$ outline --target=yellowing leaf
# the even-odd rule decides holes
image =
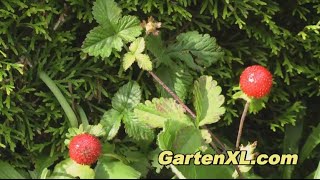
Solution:
[[[142,69],[147,71],[151,71],[152,69],[152,63],[148,55],[142,54],[137,54],[136,57],[137,63],[138,61],[138,66]]]
[[[135,55],[130,52],[129,52],[125,54],[123,60],[123,69],[126,70],[134,63],[135,59]]]
[[[133,43],[132,42],[129,48],[130,51],[135,54],[139,54],[143,52],[145,48],[145,42],[144,38],[140,37],[141,38],[137,38]]]

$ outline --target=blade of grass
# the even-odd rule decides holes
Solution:
[[[291,125],[287,125],[285,128],[285,134],[283,148],[283,154],[297,154],[299,150],[299,142],[302,135],[303,127],[303,123],[302,119],[297,119],[296,124],[295,126]],[[292,175],[295,165],[287,165],[282,167],[282,177],[285,179],[291,179]]]
[[[68,119],[71,126],[72,127],[78,127],[78,123],[77,118],[74,112],[63,95],[60,90],[51,78],[44,72],[40,72],[39,75],[40,79],[45,83],[55,96],[62,107],[67,116]]]

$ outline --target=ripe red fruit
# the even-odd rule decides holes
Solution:
[[[86,134],[80,134],[72,138],[69,145],[69,155],[71,159],[80,164],[89,165],[90,165],[96,162],[101,154],[102,148],[101,144],[98,138],[92,135],[88,134],[84,133]]]
[[[272,85],[272,75],[269,71],[269,70],[264,67],[260,65],[253,65],[248,67],[242,72],[242,73],[240,77],[240,87],[241,89],[247,96],[257,98],[261,98],[265,96],[270,92]]]

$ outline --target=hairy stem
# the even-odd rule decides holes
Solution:
[[[251,102],[247,101],[244,108],[241,118],[238,132],[236,144],[236,150],[238,150],[239,149],[240,141],[242,133],[244,122],[246,116],[250,103]]]
[[[40,79],[45,83],[55,96],[62,107],[67,116],[68,119],[71,126],[72,127],[78,127],[78,123],[77,118],[74,112],[69,104],[63,95],[60,90],[51,78],[44,72],[40,72],[39,75]]]
[[[179,102],[180,106],[181,104],[185,110],[194,118],[196,118],[196,116],[194,112],[188,108],[176,94],[166,85],[164,83],[160,78],[151,71],[148,71],[149,74],[165,89],[175,100]],[[203,127],[206,129],[207,129],[213,139],[218,142],[221,147],[222,148],[225,153],[226,151],[226,149],[223,143],[221,143],[215,135],[211,132],[209,130],[206,126]],[[238,166],[236,165],[234,165],[236,170],[238,174],[240,179],[243,179],[243,176]],[[213,142],[210,143],[210,144],[215,151],[220,154],[221,152]]]

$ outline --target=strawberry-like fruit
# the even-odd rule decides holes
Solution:
[[[240,77],[240,87],[241,89],[247,96],[252,97],[257,99],[261,98],[265,96],[270,92],[272,85],[272,75],[269,71],[269,70],[264,67],[260,65],[254,65],[247,67],[242,73]]]
[[[101,154],[102,148],[101,144],[98,138],[92,135],[85,133],[84,134],[80,134],[73,137],[70,142],[69,147],[69,154],[70,158],[79,164],[88,165],[90,165],[96,162]]]

